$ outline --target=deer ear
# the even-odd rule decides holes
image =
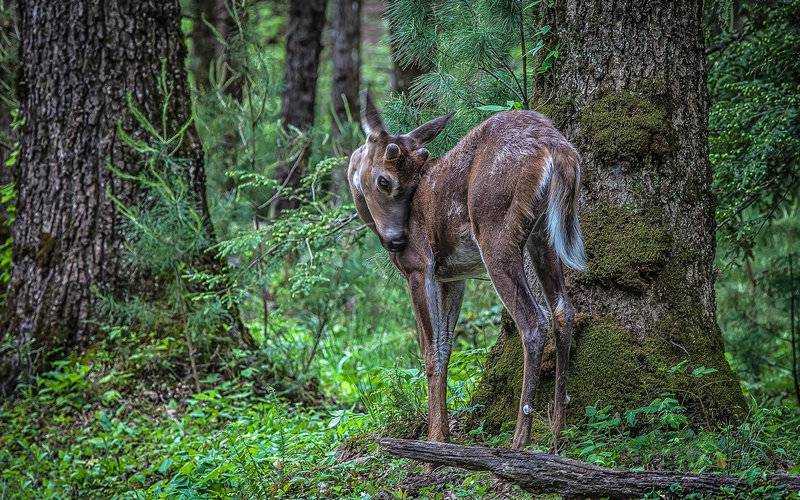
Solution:
[[[441,132],[454,115],[454,111],[450,113],[436,118],[420,126],[409,133],[407,135],[422,145],[429,143]]]
[[[366,135],[369,136],[374,133],[379,133],[385,131],[384,125],[378,112],[373,102],[370,94],[368,90],[361,93],[364,103],[362,107],[361,120],[362,127]]]

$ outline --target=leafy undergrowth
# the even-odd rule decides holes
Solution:
[[[112,377],[96,379],[91,365],[72,361],[59,363],[58,369],[38,377],[19,397],[0,406],[0,498],[61,498],[65,497],[182,498],[406,498],[410,493],[440,499],[445,493],[471,497],[485,495],[496,485],[487,474],[443,471],[432,479],[423,474],[422,465],[381,455],[367,436],[383,430],[377,415],[419,415],[417,408],[407,414],[384,408],[371,413],[333,405],[317,407],[288,402],[273,393],[262,394],[248,380],[224,381],[215,376],[202,381],[208,389],[178,402],[152,390],[121,395],[112,385]],[[386,386],[399,381],[409,388],[422,382],[413,370],[389,374],[382,382],[375,378],[366,389],[388,394]],[[375,404],[388,405],[384,400],[372,399]]]
[[[376,370],[362,374],[357,401],[347,406],[330,401],[317,407],[289,402],[242,377],[229,382],[213,376],[202,381],[206,390],[176,401],[156,391],[140,390],[122,394],[112,387],[114,377],[95,378],[94,368],[84,360],[59,363],[56,370],[40,376],[18,398],[5,402],[0,409],[0,498],[94,497],[149,498],[410,498],[496,498],[500,493],[516,498],[526,496],[519,490],[498,484],[487,474],[444,469],[428,477],[418,463],[394,459],[381,453],[367,436],[377,433],[419,437],[424,428],[424,377],[416,370]],[[800,472],[800,413],[786,408],[762,408],[754,404],[746,423],[713,431],[692,429],[680,404],[667,394],[648,406],[621,413],[607,407],[587,407],[585,420],[565,430],[565,455],[608,467],[634,469],[668,469],[736,475],[752,481],[752,498],[784,498],[786,493],[766,486],[760,481],[769,472]],[[477,376],[475,364],[484,351],[456,353],[449,402],[456,415],[454,441],[507,447],[510,433],[491,436],[459,426],[470,409],[469,394]],[[541,417],[532,449],[547,449],[551,438]]]
[[[729,425],[713,430],[696,429],[690,426],[683,406],[671,395],[665,393],[647,406],[630,410],[621,414],[608,407],[591,406],[586,408],[586,419],[564,432],[567,456],[607,467],[634,470],[674,470],[735,476],[746,480],[751,485],[750,498],[785,498],[787,494],[783,489],[772,486],[765,481],[768,474],[779,472],[800,475],[800,412],[795,408],[782,407],[768,408],[760,407],[753,401],[746,421],[738,425]],[[793,498],[799,498],[795,492]]]

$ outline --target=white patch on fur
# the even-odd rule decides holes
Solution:
[[[482,275],[485,271],[485,267],[478,248],[472,237],[468,235],[461,238],[459,243],[448,256],[444,260],[438,270],[437,278],[446,281],[453,281],[476,277]]]
[[[553,169],[553,158],[549,154],[545,162],[545,166],[544,171],[541,178],[538,189],[538,193],[539,197],[543,196],[546,193],[548,185],[549,185]]]
[[[353,173],[352,179],[352,183],[357,193],[363,194],[362,186],[361,185],[360,172],[361,171],[357,170]]]
[[[556,307],[554,311],[554,314],[559,315],[559,314],[563,314],[564,310],[565,304],[563,297],[560,293],[559,296]]]
[[[348,167],[348,173],[350,184],[357,193],[363,194],[361,183],[361,160],[363,156],[363,152],[366,146],[362,145],[354,151],[351,155]]]
[[[581,232],[578,224],[571,228],[564,227],[564,222],[562,218],[562,207],[556,204],[552,203],[552,199],[562,199],[561,193],[550,193],[547,205],[547,226],[548,240],[549,244],[555,251],[564,264],[573,269],[580,271],[586,270],[586,260]],[[553,174],[552,173],[547,177],[550,191],[558,186],[552,183]],[[572,245],[567,246],[567,231],[576,231],[572,236]],[[576,170],[576,181],[579,181],[579,172]],[[563,189],[571,189],[571,186],[562,186]],[[552,159],[548,162],[552,165]],[[577,214],[573,215],[577,218]]]
[[[366,113],[362,110],[361,117],[361,123],[362,129],[366,137],[369,137],[374,131],[370,126],[366,118]]]

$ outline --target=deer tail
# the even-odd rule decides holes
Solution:
[[[583,271],[586,267],[586,260],[583,239],[578,215],[580,191],[580,159],[576,150],[570,145],[562,144],[550,149],[551,156],[548,160],[548,167],[546,175],[549,179],[549,184],[545,178],[542,186],[547,188],[548,195],[547,206],[547,231],[549,244],[555,251],[564,264],[573,269]]]

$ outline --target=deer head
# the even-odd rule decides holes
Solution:
[[[375,229],[384,247],[391,252],[401,252],[407,246],[406,225],[410,203],[429,157],[429,152],[424,146],[433,140],[443,129],[452,117],[453,113],[436,118],[406,134],[392,135],[387,132],[370,96],[367,91],[362,114],[362,126],[368,140],[351,155],[351,168],[352,176],[349,180],[355,192],[363,196],[375,225]]]

